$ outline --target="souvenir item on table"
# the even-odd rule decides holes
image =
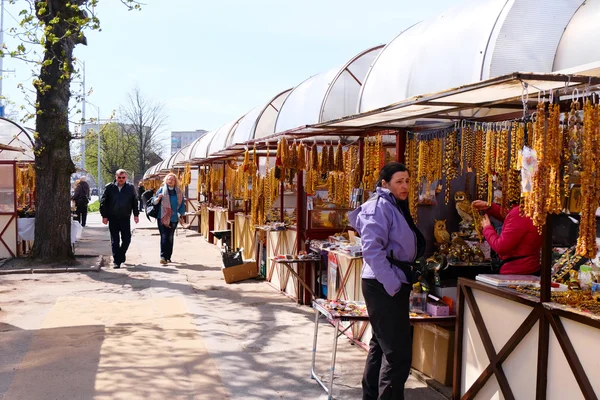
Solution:
[[[360,301],[340,300],[342,299],[334,300],[317,299],[315,302],[327,310],[334,317],[352,316],[359,317],[364,317],[368,316],[365,302]]]
[[[470,200],[468,198],[465,192],[461,191],[457,191],[454,196],[455,206],[458,213],[461,218],[460,226],[464,231],[472,229],[473,223],[473,212]]]
[[[436,243],[439,247],[440,244],[448,243],[450,240],[450,235],[446,227],[446,220],[438,220],[436,219],[434,223],[434,235]]]

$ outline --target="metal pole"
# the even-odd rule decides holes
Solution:
[[[97,122],[98,126],[98,130],[97,135],[98,135],[97,142],[97,176],[98,192],[100,196],[101,194],[102,187],[101,168],[100,158],[101,154],[101,142],[100,138],[101,134],[100,115],[99,107],[97,107],[98,117]]]
[[[4,0],[1,0],[0,11],[0,46],[2,46],[3,48],[4,42]],[[3,86],[3,80],[1,75],[0,77],[0,98],[2,97],[3,91],[2,92]],[[3,57],[0,57],[0,76],[3,72]],[[3,111],[0,116],[4,116],[4,115]]]
[[[82,128],[82,133],[83,137],[82,144],[82,150],[81,169],[85,169],[86,144],[85,133],[84,128],[85,130],[86,116],[86,97],[85,74],[85,61],[82,62],[83,68],[83,81],[82,79],[83,92],[82,99],[83,97],[82,108],[82,120],[84,125]]]

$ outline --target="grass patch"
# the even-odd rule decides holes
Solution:
[[[88,204],[88,212],[95,212],[99,211],[100,205],[100,203],[97,199],[95,202],[91,203]]]

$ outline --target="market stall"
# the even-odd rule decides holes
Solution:
[[[0,205],[0,258],[14,257],[23,253],[28,249],[24,245],[25,239],[19,238],[18,233],[19,220],[26,218],[33,218],[35,214],[35,179],[33,141],[27,129],[14,122],[0,117],[0,158],[2,174],[1,185],[2,198]]]
[[[543,249],[541,287],[534,277],[524,283],[507,275],[507,280],[488,278],[486,283],[463,278],[458,279],[456,350],[454,386],[454,398],[490,397],[499,392],[506,398],[531,398],[542,395],[551,398],[594,397],[594,369],[583,349],[587,342],[598,336],[595,300],[583,290],[550,293],[551,270],[555,275],[555,280],[574,288],[575,282],[569,283],[569,276],[577,275],[573,253],[593,259],[596,254],[595,212],[598,205],[598,197],[589,197],[595,181],[586,169],[596,165],[594,152],[581,150],[597,148],[593,144],[597,134],[597,107],[577,93],[586,93],[586,89],[600,81],[594,77],[514,74],[420,98],[416,104],[408,101],[382,112],[377,118],[385,119],[388,112],[401,117],[403,108],[408,115],[413,104],[422,106],[419,114],[429,113],[428,104],[436,111],[435,102],[450,104],[466,113],[475,108],[474,100],[483,105],[492,98],[504,108],[504,113],[515,105],[526,118],[490,124],[460,124],[443,134],[443,154],[458,150],[458,154],[450,154],[449,158],[456,161],[458,170],[444,168],[444,158],[434,144],[439,136],[422,132],[407,142],[407,165],[421,160],[411,152],[426,149],[427,154],[440,156],[441,165],[429,161],[424,165],[412,164],[412,170],[423,171],[425,188],[433,185],[441,169],[441,177],[447,185],[449,176],[462,188],[470,178],[469,192],[473,197],[502,203],[515,195],[521,196],[521,185],[513,179],[520,173],[523,165],[512,164],[519,159],[518,151],[528,145],[537,152],[537,172],[533,174],[532,189],[525,194],[523,206],[540,229],[544,229],[545,245]],[[568,214],[580,223],[578,247],[570,250],[562,261],[552,262],[552,213]],[[422,227],[423,214],[417,200],[412,209]],[[594,270],[592,266],[583,273],[587,283],[593,283]],[[469,158],[471,147],[480,149],[480,155]],[[415,199],[423,185],[411,190]],[[468,171],[464,181],[459,180],[460,171]],[[561,98],[567,114],[561,117]],[[536,110],[534,118],[530,120],[530,109]],[[465,254],[448,253],[448,258]],[[442,188],[437,202],[445,196]],[[539,195],[540,188],[547,190],[543,196]],[[459,133],[456,143],[453,135],[455,131]],[[582,84],[581,92],[573,88]],[[462,220],[457,224],[460,234]],[[452,196],[456,202],[463,198]]]

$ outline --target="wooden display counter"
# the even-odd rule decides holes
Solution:
[[[553,303],[543,303],[536,297],[462,278],[458,282],[458,304],[453,391],[453,399],[491,398],[524,399],[595,399],[600,395],[600,372],[595,345],[600,342],[600,317]]]
[[[297,233],[295,229],[277,230],[266,230],[262,228],[256,228],[263,231],[265,235],[266,257],[266,280],[277,289],[295,299],[299,299],[302,294],[298,290],[298,286],[290,279],[290,275],[286,270],[285,266],[275,263],[272,260],[275,256],[288,254],[292,255],[297,254],[296,249],[296,243]],[[293,266],[295,272],[298,273],[298,265]]]
[[[228,229],[228,223],[227,225],[228,215],[228,210],[221,208],[209,208],[209,225],[210,231],[223,231]],[[221,241],[216,238],[209,231],[208,241],[220,247],[221,247]],[[212,228],[210,225],[211,220],[213,223]]]
[[[199,233],[207,240],[208,240],[209,228],[209,208],[207,204],[202,204],[200,207]]]
[[[234,215],[233,249],[243,248],[242,256],[246,259],[252,259],[255,257],[254,253],[255,245],[255,231],[251,221],[251,216],[240,213]]]

